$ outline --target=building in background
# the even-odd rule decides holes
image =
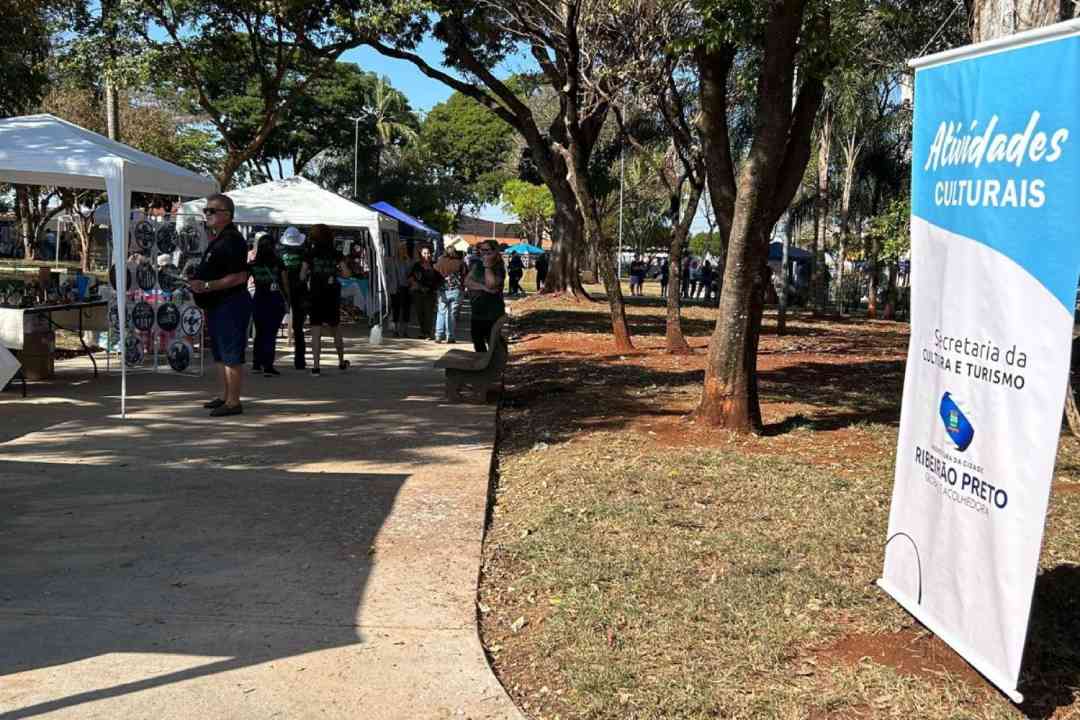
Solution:
[[[494,239],[501,244],[510,245],[516,244],[524,240],[525,236],[524,229],[520,223],[502,223],[486,219],[462,215],[458,221],[453,234],[455,238],[459,237],[472,246],[483,240]]]

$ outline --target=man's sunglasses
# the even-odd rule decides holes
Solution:
[[[226,209],[222,208],[212,208],[208,207],[203,210],[203,214],[207,216],[212,216],[220,212],[230,212]]]

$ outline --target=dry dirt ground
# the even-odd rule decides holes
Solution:
[[[683,312],[694,355],[673,357],[663,351],[663,308],[649,298],[629,308],[636,351],[614,352],[604,305],[534,297],[513,304],[511,359],[500,417],[497,488],[487,535],[479,606],[483,641],[496,672],[518,704],[532,718],[994,718],[1079,716],[1080,610],[1080,442],[1063,434],[1021,687],[1027,704],[1015,707],[876,588],[888,512],[908,327],[898,322],[794,317],[785,336],[775,334],[775,316],[767,315],[759,362],[765,434],[745,438],[699,426],[689,417],[701,390],[706,347],[716,311],[695,306]]]

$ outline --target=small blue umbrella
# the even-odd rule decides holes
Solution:
[[[505,252],[514,254],[529,255],[537,255],[542,254],[546,251],[538,247],[527,243],[518,243],[508,248]]]

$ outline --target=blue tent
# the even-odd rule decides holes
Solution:
[[[421,238],[427,240],[441,239],[441,233],[428,226],[420,220],[400,210],[384,201],[380,201],[369,206],[374,209],[397,220],[403,225],[400,231],[401,238]]]
[[[811,261],[812,253],[803,249],[793,246],[789,246],[788,255],[790,261],[803,262]],[[782,260],[782,241],[774,241],[770,243],[768,260],[773,261],[778,261]]]
[[[509,247],[506,251],[508,253],[526,255],[537,255],[544,254],[544,250],[536,246],[522,242]]]

